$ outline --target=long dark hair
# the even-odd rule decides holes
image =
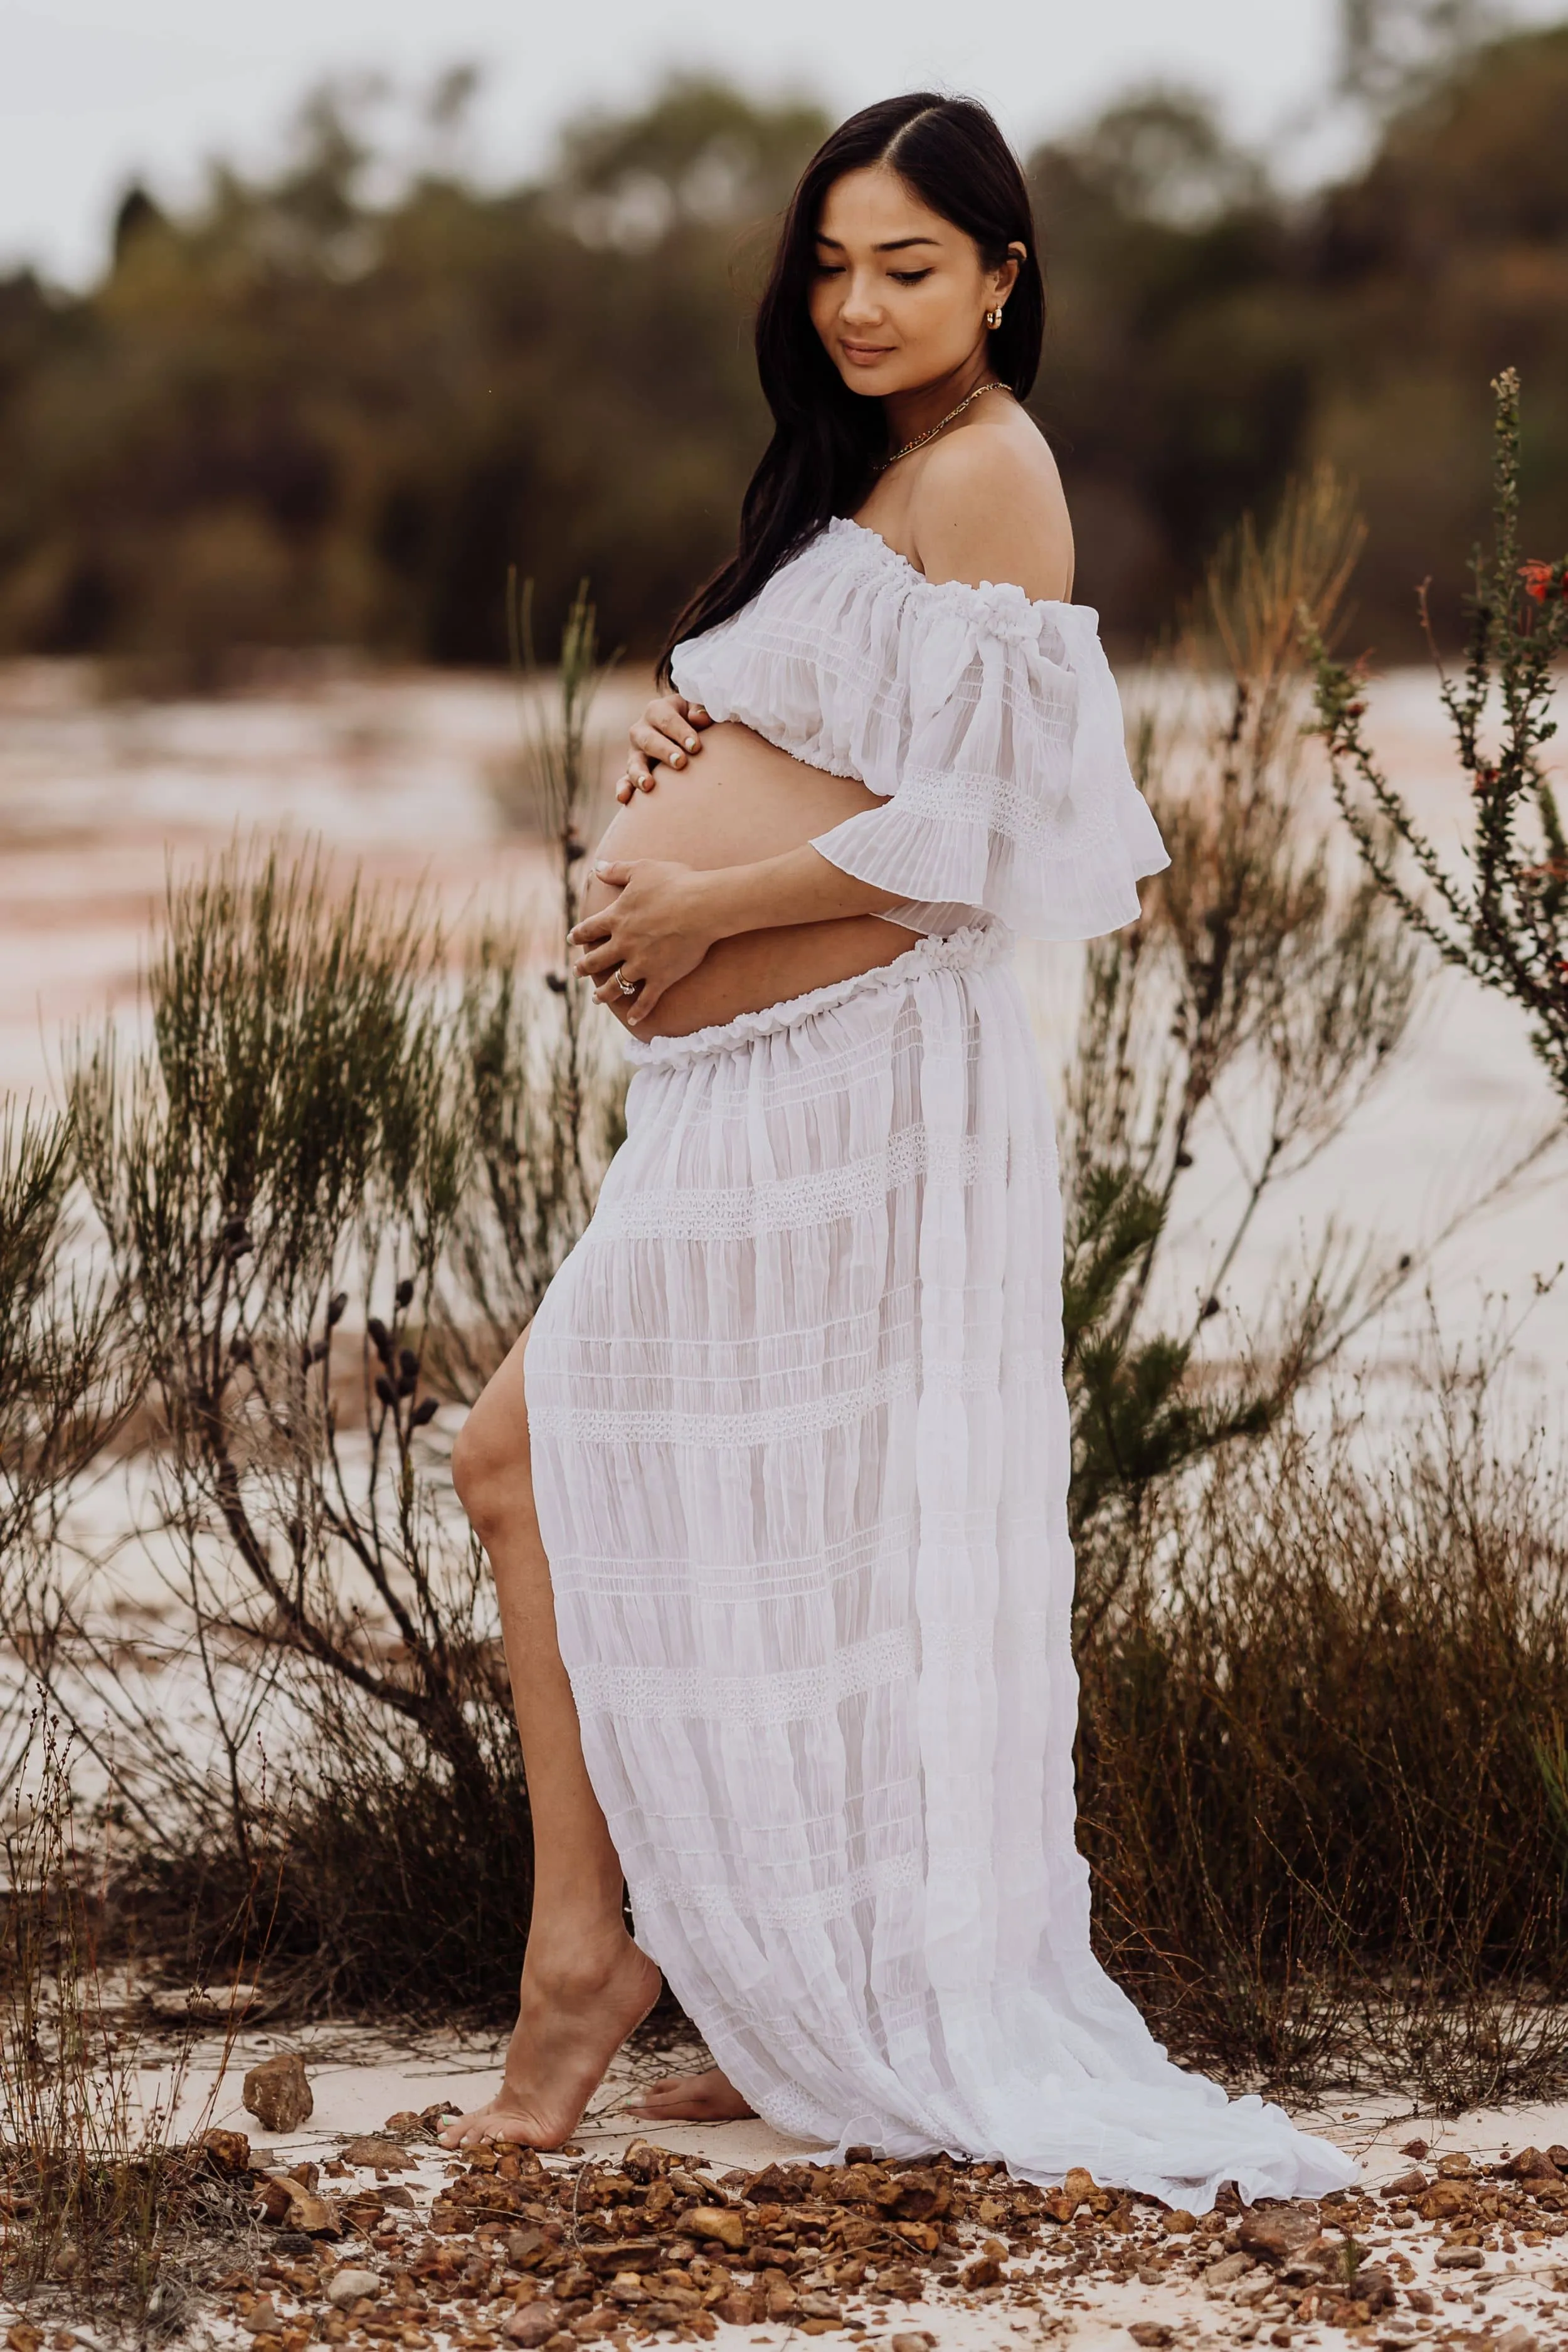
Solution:
[[[848,390],[822,344],[808,314],[820,211],[829,187],[848,172],[882,163],[893,168],[930,209],[973,238],[984,268],[999,268],[1012,242],[1023,243],[1026,255],[988,347],[991,366],[1022,400],[1034,383],[1040,359],[1046,300],[1027,188],[1020,167],[988,110],[973,100],[918,91],[879,102],[855,114],[830,135],[806,165],[791,201],[756,321],[755,346],[762,386],[775,428],[742,500],[737,552],[691,599],[677,619],[659,658],[659,676],[667,680],[673,645],[728,619],[752,599],[775,570],[832,517],[861,504],[886,445],[879,403]]]

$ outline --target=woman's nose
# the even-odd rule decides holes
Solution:
[[[849,281],[841,304],[841,317],[846,324],[873,325],[880,321],[881,307],[879,293],[872,283],[853,277]]]

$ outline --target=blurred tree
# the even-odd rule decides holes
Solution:
[[[1486,37],[1498,37],[1507,27],[1508,11],[1494,0],[1342,0],[1339,82],[1342,93],[1380,105],[1406,99],[1422,84],[1451,71],[1458,62]]]
[[[466,126],[479,80],[460,64],[414,95],[411,131],[395,135],[386,87],[371,77],[310,95],[280,167],[264,179],[216,168],[200,205],[174,214],[133,190],[117,220],[113,267],[86,297],[55,296],[25,274],[0,284],[0,649],[104,652],[152,681],[216,684],[259,646],[358,645],[400,659],[502,662],[507,565],[534,579],[542,634],[557,632],[584,572],[595,578],[605,644],[647,651],[690,586],[728,551],[740,495],[767,428],[750,354],[749,317],[780,206],[826,120],[801,100],[759,104],[710,79],[677,79],[635,113],[579,121],[536,184],[489,193],[465,178]],[[1037,410],[1062,459],[1080,544],[1079,590],[1123,645],[1158,633],[1242,512],[1270,513],[1288,478],[1326,458],[1360,484],[1373,534],[1355,623],[1392,655],[1418,646],[1409,586],[1478,532],[1489,496],[1476,428],[1489,376],[1515,362],[1537,388],[1521,473],[1525,525],[1568,489],[1568,26],[1486,43],[1391,109],[1366,168],[1312,201],[1289,201],[1193,93],[1144,89],[1029,159],[1053,298]],[[1367,15],[1356,40],[1387,48],[1400,17]]]

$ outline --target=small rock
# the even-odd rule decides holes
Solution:
[[[1400,2152],[1414,2158],[1418,2162],[1426,2158],[1429,2151],[1429,2143],[1418,2137],[1402,2144]]]
[[[1068,2168],[1060,2188],[1047,2193],[1042,2209],[1050,2218],[1063,2223],[1070,2221],[1081,2206],[1087,2203],[1097,2212],[1107,2210],[1113,2200],[1108,2192],[1100,2189],[1087,2168],[1080,2167]]]
[[[924,2331],[902,2331],[894,2335],[890,2340],[889,2352],[931,2352],[938,2339],[931,2333]]]
[[[1417,2287],[1406,2287],[1405,2299],[1412,2310],[1424,2315],[1432,2315],[1436,2309],[1435,2298],[1427,2290]]]
[[[1537,2336],[1522,2324],[1515,2324],[1505,2330],[1495,2341],[1495,2352],[1537,2352]]]
[[[1540,2179],[1550,2181],[1559,2179],[1562,2176],[1557,2166],[1545,2152],[1529,2146],[1510,2159],[1493,2168],[1499,2174],[1522,2180]]]
[[[383,2137],[360,2137],[347,2142],[339,2151],[342,2162],[359,2168],[399,2169],[417,2168],[419,2159],[399,2142]]]
[[[541,2300],[525,2305],[501,2323],[501,2332],[508,2341],[523,2348],[523,2352],[537,2352],[563,2325],[560,2305],[554,2300]]]
[[[9,2352],[38,2352],[45,2340],[40,2330],[25,2320],[17,2320],[8,2327],[5,2341]]]
[[[422,2115],[411,2110],[402,2110],[395,2113],[386,2119],[384,2129],[387,2136],[401,2140],[412,2137],[420,2137],[426,2135],[427,2126]]]
[[[1472,2183],[1452,2177],[1438,2179],[1420,2201],[1419,2210],[1423,2218],[1429,2220],[1451,2219],[1470,2210],[1475,2200]]]
[[[1480,2269],[1485,2267],[1485,2256],[1480,2247],[1462,2246],[1443,2248],[1436,2256],[1436,2265],[1439,2270]]]
[[[254,2336],[279,2334],[282,2322],[271,2301],[270,2294],[262,2294],[252,2305],[249,2311],[240,2318],[239,2324],[243,2329]]]
[[[1277,2264],[1289,2260],[1320,2234],[1318,2215],[1310,2209],[1287,2205],[1264,2208],[1251,2207],[1243,2214],[1238,2230],[1239,2246],[1257,2259]]]
[[[243,2133],[217,2129],[209,2129],[203,2132],[195,2145],[202,2153],[209,2168],[222,2176],[242,2179],[249,2169],[251,2153],[248,2137]]]
[[[1187,2209],[1175,2209],[1160,2215],[1160,2227],[1168,2235],[1188,2234],[1195,2231],[1197,2226],[1196,2217]]]
[[[1472,2175],[1473,2168],[1469,2157],[1462,2152],[1455,2152],[1440,2157],[1436,2167],[1440,2179],[1465,2179]]]
[[[800,2316],[806,2319],[828,2320],[837,2323],[842,2321],[842,2313],[839,2305],[828,2295],[816,2291],[801,2294],[797,2307]]]
[[[313,2113],[313,2099],[302,2058],[296,2053],[281,2053],[248,2070],[243,2081],[242,2104],[270,2132],[291,2132]]]
[[[582,2260],[586,2268],[597,2273],[626,2271],[646,2272],[660,2268],[666,2250],[663,2241],[651,2237],[615,2240],[605,2245],[583,2247],[580,2251]],[[529,2232],[530,2237],[539,2237],[541,2252],[547,2242],[540,2232]]]
[[[745,2223],[741,2214],[733,2210],[709,2206],[699,2206],[682,2217],[684,2228],[694,2237],[713,2240],[734,2251],[740,2251],[747,2245]]]
[[[1133,2341],[1142,2347],[1150,2347],[1150,2352],[1157,2352],[1157,2347],[1168,2347],[1172,2342],[1174,2331],[1170,2325],[1151,2321],[1140,2321],[1129,2324],[1128,2331]]]
[[[1205,2286],[1212,2292],[1227,2286],[1242,2276],[1254,2266],[1252,2257],[1244,2252],[1237,2252],[1224,2257],[1209,2266],[1205,2275]]]
[[[378,2273],[361,2267],[344,2265],[334,2273],[326,2289],[326,2299],[335,2309],[346,2310],[362,2299],[379,2296],[383,2289],[384,2282]]]
[[[1413,2199],[1426,2193],[1431,2185],[1426,2177],[1417,2168],[1413,2168],[1384,2184],[1382,2193],[1386,2200]]]
[[[258,2184],[258,2193],[267,2220],[310,2235],[341,2237],[342,2225],[339,2215],[328,2202],[300,2181],[281,2173],[264,2174]]]
[[[1376,2315],[1392,2307],[1396,2300],[1396,2290],[1394,2279],[1387,2270],[1380,2265],[1365,2265],[1357,2270],[1349,2291],[1356,2301],[1365,2303],[1371,2315]]]

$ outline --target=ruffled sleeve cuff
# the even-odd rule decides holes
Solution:
[[[813,840],[813,845],[841,870],[899,895],[888,917],[922,930],[947,930],[988,916],[1026,937],[1080,940],[1120,928],[1139,917],[1138,880],[1169,864],[1156,824],[1132,778],[1126,754],[1120,699],[1089,607],[1031,605],[1019,590],[937,590],[943,602],[917,650],[908,748],[898,775],[865,780],[889,794],[885,806],[860,813]]]

